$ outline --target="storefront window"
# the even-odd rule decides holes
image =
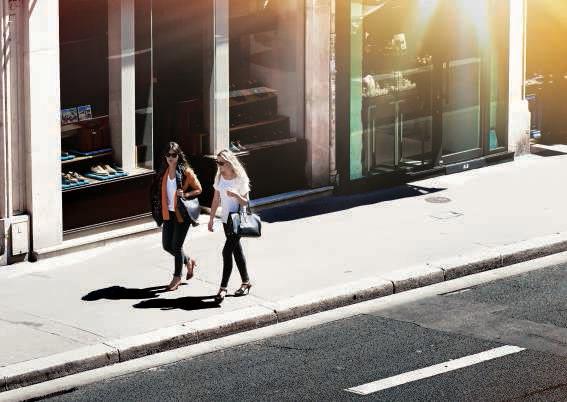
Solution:
[[[253,194],[255,198],[298,189],[305,186],[306,144],[304,138],[304,8],[304,2],[300,0],[230,0],[230,148],[239,154],[253,176]]]
[[[508,85],[509,59],[508,52],[508,41],[509,29],[507,21],[509,14],[509,2],[505,2],[497,0],[491,0],[489,18],[490,23],[487,49],[490,69],[487,73],[490,78],[489,98],[490,102],[487,145],[490,152],[502,149],[507,147],[507,142],[508,132],[507,125],[508,95],[507,97]]]
[[[154,169],[153,152],[153,64],[152,0],[135,0],[135,77],[136,83],[135,100],[136,116],[135,114],[136,157],[137,165],[139,168]]]
[[[489,150],[503,145],[506,136],[501,124],[506,115],[502,106],[506,99],[502,84],[505,80],[506,66],[500,52],[504,35],[494,21],[505,20],[501,11],[492,8],[493,0],[474,2],[466,0],[358,0],[351,2],[350,15],[350,179],[391,173],[402,174],[430,168],[438,164],[448,164],[483,156],[485,141],[491,141]],[[482,133],[488,133],[486,140]]]
[[[153,0],[153,67],[154,81],[153,92],[155,169],[163,162],[163,149],[169,141],[177,141],[192,163],[196,157],[209,152],[209,130],[208,126],[209,112],[208,102],[211,85],[210,71],[213,61],[209,58],[212,53],[212,44],[214,40],[212,32],[213,16],[212,1],[161,0],[157,1]]]
[[[153,163],[152,29],[151,0],[59,0],[60,46],[61,144],[61,180],[63,195],[63,227],[65,232],[142,215],[148,211],[147,201],[140,199],[152,175]]]
[[[424,2],[400,1],[387,2],[374,0],[352,1],[351,15],[351,178],[355,179],[363,176],[412,169],[429,165],[432,159],[432,84],[433,76],[432,55],[434,50],[428,36],[428,18],[434,10]]]
[[[60,35],[62,154],[63,171],[62,184],[64,190],[108,181],[140,172],[139,168],[152,170],[152,91],[151,2],[147,0],[126,2],[129,7],[115,1],[98,0],[90,1],[60,0]]]

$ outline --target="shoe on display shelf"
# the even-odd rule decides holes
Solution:
[[[245,146],[241,144],[239,140],[237,140],[233,142],[236,147],[241,151],[247,150]]]
[[[60,160],[62,161],[66,161],[71,160],[75,158],[75,156],[67,152],[61,152]]]
[[[78,179],[74,177],[69,173],[63,173],[63,176],[68,182],[73,183],[78,183],[79,181]]]
[[[229,150],[234,153],[239,152],[240,152],[240,150],[236,145],[234,142],[231,142],[229,146]]]
[[[75,179],[80,182],[87,182],[87,179],[83,176],[76,172],[70,171],[69,170],[68,175],[71,177]]]
[[[90,172],[101,176],[107,176],[110,174],[99,165],[95,165],[90,168]]]
[[[123,177],[129,175],[121,168],[116,166],[112,166],[112,167],[108,164],[94,165],[90,170],[84,173],[84,177],[85,176],[91,179],[106,181]]]
[[[105,170],[108,174],[113,175],[117,174],[118,172],[109,165],[107,164],[105,164],[101,166],[103,170]]]
[[[65,190],[77,187],[83,186],[89,183],[86,178],[75,172],[62,172],[61,176],[62,178],[62,189]]]

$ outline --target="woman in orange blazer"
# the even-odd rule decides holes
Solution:
[[[172,281],[167,287],[168,292],[175,290],[180,286],[183,265],[187,265],[187,280],[193,277],[193,271],[197,264],[195,259],[187,257],[183,251],[183,245],[189,229],[192,222],[183,206],[178,201],[178,197],[191,198],[202,194],[202,187],[197,177],[187,161],[186,157],[178,144],[171,141],[166,148],[163,166],[157,176],[157,184],[153,190],[159,192],[153,196],[156,203],[154,207],[154,217],[159,225],[163,220],[162,239],[163,249],[174,256],[174,272]]]

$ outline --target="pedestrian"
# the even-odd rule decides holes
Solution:
[[[214,218],[219,205],[222,207],[222,220],[226,241],[222,252],[223,258],[223,267],[222,278],[219,290],[215,298],[220,304],[227,294],[227,288],[233,265],[233,256],[240,274],[242,282],[241,286],[233,295],[242,296],[249,293],[252,286],[248,274],[246,261],[240,240],[240,236],[233,234],[230,213],[238,212],[240,208],[247,205],[249,201],[250,181],[244,168],[238,159],[230,150],[224,149],[216,155],[217,172],[214,182],[214,195],[211,207],[210,219],[208,225],[208,231],[213,231]]]
[[[162,238],[163,249],[174,257],[174,268],[173,279],[167,287],[167,291],[175,291],[181,283],[181,279],[183,264],[187,267],[187,280],[192,279],[196,265],[195,259],[187,257],[183,250],[183,245],[192,222],[185,208],[178,202],[178,198],[191,198],[196,197],[202,193],[202,187],[196,175],[190,166],[183,152],[178,144],[170,141],[165,152],[161,169],[157,174],[153,197],[154,202],[153,209],[154,218],[158,224],[163,221]]]

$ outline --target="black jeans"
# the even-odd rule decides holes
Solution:
[[[170,212],[171,218],[163,222],[162,241],[163,249],[175,257],[175,263],[174,276],[181,276],[183,265],[187,263],[188,260],[183,251],[183,245],[190,226],[190,222],[185,222],[179,223],[176,219],[174,213]]]
[[[240,241],[240,237],[235,235],[232,231],[232,223],[229,216],[229,221],[227,224],[223,224],[226,240],[222,253],[223,255],[223,272],[221,284],[221,288],[226,288],[228,284],[233,267],[233,256],[240,274],[242,282],[248,282],[249,278],[247,270],[246,261]]]

